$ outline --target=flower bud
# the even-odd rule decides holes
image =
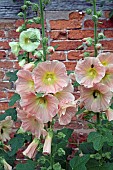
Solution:
[[[21,6],[21,8],[22,10],[26,10],[27,9],[27,5],[25,5]]]
[[[34,3],[32,5],[32,10],[35,11],[33,12],[38,11],[38,4]]]
[[[93,14],[92,13],[92,9],[91,8],[87,8],[89,9],[86,9],[86,13],[89,15]]]
[[[36,24],[40,24],[41,22],[41,18],[39,17],[34,17],[33,20]]]
[[[102,45],[99,43],[96,44],[96,49],[99,50],[102,48]]]
[[[26,5],[29,6],[33,4],[29,1],[26,1]]]
[[[102,17],[102,11],[97,11],[97,15],[99,17],[97,18]]]
[[[93,15],[92,18],[93,21],[96,22],[98,21],[98,16],[97,15]]]
[[[30,24],[34,23],[33,19],[30,19],[26,22],[29,24]]]
[[[16,30],[16,32],[21,32],[25,30],[26,29],[25,24],[22,24],[22,26],[19,26]]]
[[[61,156],[65,155],[65,150],[64,152],[63,148],[59,148],[58,151],[58,155]]]
[[[54,47],[50,46],[47,48],[47,54],[53,54],[55,50]]]
[[[49,131],[45,139],[44,145],[43,148],[43,154],[46,155],[50,155],[51,153],[51,147],[53,135],[53,131],[51,131],[53,130]]]
[[[22,12],[18,13],[19,18],[20,17],[23,17],[25,15],[23,14],[25,13]]]
[[[99,33],[98,35],[98,39],[104,39],[105,37],[103,33]]]

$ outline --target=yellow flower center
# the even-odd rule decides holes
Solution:
[[[95,68],[91,68],[87,71],[89,72],[87,73],[89,77],[94,78],[97,76],[97,72]]]
[[[50,85],[54,84],[57,78],[56,77],[55,73],[53,72],[46,72],[43,77],[43,81],[46,85]]]
[[[25,39],[25,44],[27,44],[31,41],[30,40],[27,36]]]
[[[41,107],[46,107],[47,105],[47,101],[45,97],[40,97],[38,98],[37,99],[37,104],[43,106]]]
[[[34,89],[34,81],[29,81],[29,87],[32,89]]]
[[[104,77],[102,79],[103,81],[108,80],[110,80],[110,74],[108,73],[106,73]]]
[[[102,65],[107,66],[108,64],[108,62],[107,61],[104,61],[103,60]]]
[[[93,95],[94,99],[98,98],[100,96],[100,92],[97,90],[96,89],[93,93]]]

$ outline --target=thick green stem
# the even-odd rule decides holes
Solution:
[[[43,9],[42,0],[39,0],[40,4],[40,15],[41,19],[42,33],[42,40],[43,54],[43,60],[46,61],[46,42],[44,40],[45,36],[45,32],[44,19],[44,13]]]
[[[100,113],[96,113],[97,115],[97,124],[100,124]]]
[[[25,9],[24,12],[24,21],[26,27],[26,22],[27,14]],[[26,4],[26,0],[24,0],[24,6]]]
[[[98,53],[96,46],[97,42],[98,42],[97,35],[97,20],[95,20],[94,23],[94,52],[95,50],[94,56],[97,57]],[[96,17],[97,12],[96,11],[96,0],[93,0],[93,6],[94,14]]]

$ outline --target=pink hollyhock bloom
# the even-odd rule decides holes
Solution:
[[[48,135],[47,134],[46,130],[44,128],[44,124],[38,119],[33,115],[32,115],[27,112],[26,111],[17,109],[18,117],[22,122],[21,127],[24,129],[22,130],[29,131],[39,139],[42,133],[43,137],[44,136]]]
[[[43,154],[46,155],[50,155],[51,153],[51,147],[53,135],[53,132],[51,131],[47,133],[49,134],[46,136],[43,148]]]
[[[39,63],[37,67],[35,68],[33,72],[34,74],[34,78],[35,86],[37,93],[41,92],[42,93],[55,93],[62,90],[62,89],[64,89],[62,88],[67,86],[69,81],[69,77],[67,76],[66,69],[65,65],[61,62],[57,61],[48,61],[40,63]]]
[[[72,81],[73,84],[76,80],[76,78],[75,73],[70,73],[69,76]]]
[[[109,109],[105,111],[107,112],[105,112],[108,120],[111,121],[113,120],[113,110],[111,108],[107,108]]]
[[[11,116],[7,116],[5,119],[5,120],[0,121],[0,140],[4,142],[5,141],[10,139],[10,136],[9,136],[12,131],[13,123],[13,119],[12,121]]]
[[[16,82],[16,92],[21,95],[25,93],[32,92],[34,92],[34,81],[33,81],[31,72],[26,70],[19,70],[17,74],[18,78]]]
[[[58,110],[58,103],[59,103],[57,98],[52,95],[47,95],[40,97],[36,96],[34,93],[31,93],[27,94],[23,96],[22,95],[22,99],[20,103],[23,108],[32,115],[36,116],[36,118],[41,120],[43,123],[47,123],[48,121],[52,121],[52,119],[56,114]]]
[[[68,85],[69,86],[64,87],[62,91],[60,91],[53,95],[60,101],[58,102],[64,102],[64,103],[72,101],[76,100],[75,99],[74,95],[72,93],[74,90],[73,86],[70,82]]]
[[[32,159],[35,158],[35,157],[37,153],[37,149],[39,142],[40,141],[36,138],[34,138],[32,142],[31,142],[27,148],[23,153],[23,155],[24,155],[31,159],[32,157]]]
[[[79,60],[76,66],[75,70],[76,80],[79,84],[84,85],[84,86],[89,88],[94,86],[94,84],[99,83],[101,80],[105,75],[105,68],[101,63],[98,58],[90,57],[88,57],[83,60]]]
[[[103,66],[107,67],[112,64],[113,64],[113,53],[108,52],[106,53],[101,53],[96,57],[99,59]]]
[[[81,102],[84,102],[84,105],[87,110],[95,112],[99,112],[107,110],[108,106],[109,108],[111,97],[112,99],[112,92],[110,92],[109,87],[103,84],[99,83],[100,84],[96,84],[94,87],[90,88],[81,87],[80,92],[81,98]]]
[[[77,102],[75,101],[68,103],[62,103],[59,107],[58,115],[59,117],[59,124],[62,125],[66,125],[70,123],[72,118],[74,117],[78,109],[77,108]]]
[[[110,91],[112,91],[113,93],[113,65],[108,65],[110,66],[106,68],[106,72],[104,77],[102,78],[101,83],[102,83],[108,86]]]
[[[23,69],[28,71],[32,72],[35,66],[36,65],[32,62],[28,63],[23,66]]]
[[[12,170],[12,167],[7,163],[5,159],[2,159],[1,161],[4,167],[4,170]]]

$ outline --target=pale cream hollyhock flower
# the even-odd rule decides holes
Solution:
[[[51,148],[53,135],[53,131],[49,131],[45,139],[45,140],[43,148],[43,154],[46,155],[50,155],[51,153]]]
[[[105,53],[101,53],[96,57],[99,59],[103,66],[108,67],[109,67],[109,65],[113,64],[113,53],[107,52]]]
[[[0,140],[4,142],[5,141],[10,139],[10,136],[9,136],[12,131],[13,124],[13,120],[12,120],[11,116],[7,116],[4,120],[0,121]]]
[[[19,52],[21,48],[20,47],[19,42],[9,42],[9,46],[11,47],[11,51],[14,55],[15,53],[15,56],[18,56]]]
[[[59,119],[57,120],[59,120],[59,124],[62,125],[66,125],[70,123],[72,119],[75,115],[78,109],[77,102],[78,101],[71,101],[73,102],[65,103],[60,104],[58,114]]]
[[[40,39],[41,39],[40,37],[40,33],[39,29],[30,28],[28,29],[27,30],[20,33],[19,42],[20,45],[22,49],[28,52],[32,52],[36,49],[37,49],[40,44]]]
[[[105,112],[108,120],[111,121],[113,120],[113,109],[109,108],[105,111]]]
[[[17,109],[17,115],[18,117],[22,122],[21,126],[22,128],[25,132],[29,131],[39,139],[40,139],[40,137],[42,134],[44,138],[47,134],[46,130],[44,129],[44,125],[42,121],[39,119],[37,119],[35,115],[32,115],[24,110]]]
[[[92,57],[86,57],[83,61],[82,59],[78,61],[76,66],[75,69],[76,80],[79,84],[84,86],[88,88],[95,86],[93,85],[100,82],[101,80],[105,75],[105,68],[101,63],[98,58]]]
[[[4,170],[12,170],[12,166],[11,166],[7,163],[5,159],[2,159],[1,161],[4,167]]]
[[[32,159],[35,158],[35,157],[37,153],[37,148],[39,143],[39,139],[35,138],[34,138],[32,142],[31,142],[23,153],[23,155],[24,155],[31,159],[32,157]]]
[[[100,84],[96,84],[94,87],[90,88],[86,88],[83,86],[81,86],[80,93],[81,102],[85,103],[84,104],[84,106],[87,110],[95,112],[99,112],[107,110],[110,104],[111,99],[112,97],[112,93],[109,88],[109,87],[103,84],[99,83]]]
[[[23,94],[21,97],[22,100],[21,100],[20,104],[26,112],[28,112],[32,115],[33,115],[38,119],[42,121],[43,123],[47,123],[48,121],[52,121],[52,118],[57,114],[59,101],[58,100],[56,97],[50,94],[44,96],[44,95],[40,97],[37,95],[33,93],[29,93],[27,94]]]
[[[47,93],[45,94],[51,93],[55,94],[57,92],[63,90],[63,88],[67,86],[69,82],[69,77],[67,75],[66,69],[65,65],[61,62],[57,61],[44,61],[46,62],[42,62],[37,65],[37,66],[33,71],[33,75],[36,91],[38,93]]]

